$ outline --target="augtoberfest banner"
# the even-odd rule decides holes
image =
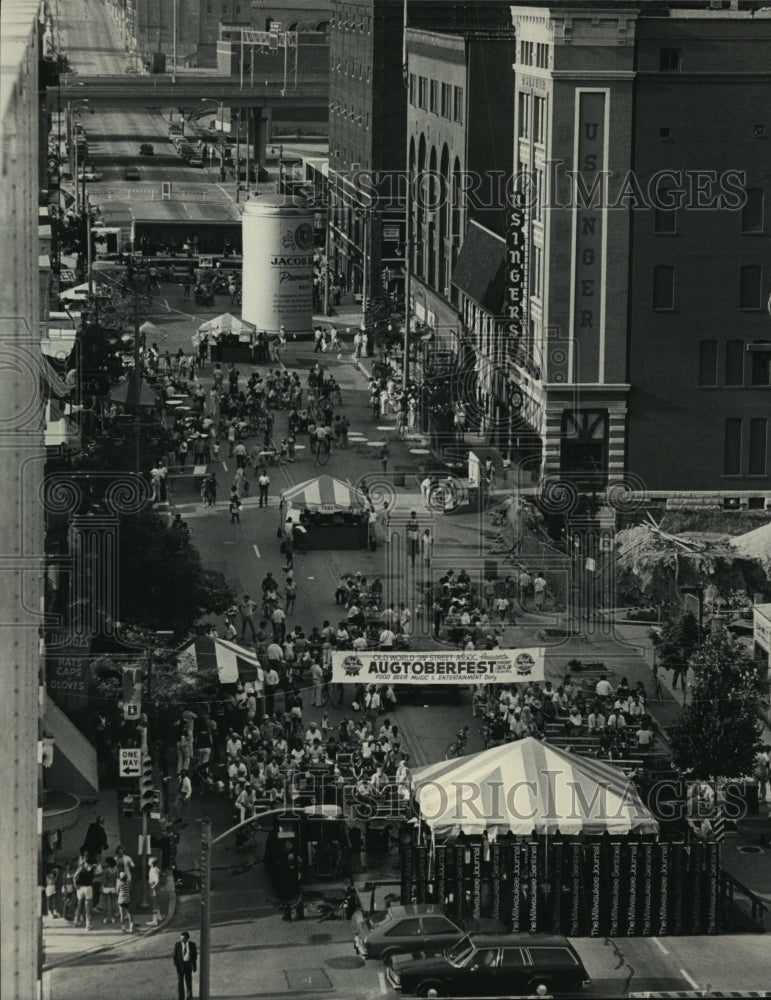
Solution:
[[[495,683],[506,684],[544,681],[544,647],[530,647],[487,651],[376,652],[356,654],[349,651],[333,651],[332,658],[333,671],[332,683],[410,684]]]

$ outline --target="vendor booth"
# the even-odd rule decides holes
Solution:
[[[254,360],[253,348],[255,341],[256,329],[254,325],[238,318],[228,312],[200,325],[197,332],[192,338],[193,345],[197,350],[204,336],[208,339],[210,359],[214,362],[251,364]]]
[[[328,475],[323,476],[301,483],[283,492],[281,508],[283,521],[289,518],[306,529],[306,546],[308,550],[339,549],[355,549],[366,548],[368,544],[369,517],[364,494],[349,484]]]
[[[350,832],[341,809],[334,805],[312,805],[293,809],[288,809],[275,817],[273,827],[266,840],[264,862],[279,893],[286,898],[296,894],[301,883],[306,884],[315,880],[341,880],[351,875],[351,847]]]
[[[716,933],[721,929],[719,844],[709,840],[662,839],[656,818],[645,805],[630,778],[607,762],[581,757],[531,737],[458,760],[443,761],[414,772],[415,818],[401,848],[401,902],[438,902],[458,917],[490,917],[502,920],[515,932],[549,931],[574,936],[639,936]]]

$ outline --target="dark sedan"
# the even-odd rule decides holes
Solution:
[[[496,997],[574,994],[591,985],[588,975],[578,954],[565,938],[548,936],[471,934],[438,956],[414,958],[395,956],[391,958],[385,974],[391,988],[419,997]]]

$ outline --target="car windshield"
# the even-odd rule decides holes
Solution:
[[[468,960],[475,950],[473,945],[468,937],[464,937],[455,945],[445,952],[445,956],[454,966],[461,966]]]

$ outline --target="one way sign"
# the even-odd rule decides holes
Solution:
[[[119,772],[121,777],[139,777],[141,772],[141,749],[137,748],[120,748],[119,767]]]

